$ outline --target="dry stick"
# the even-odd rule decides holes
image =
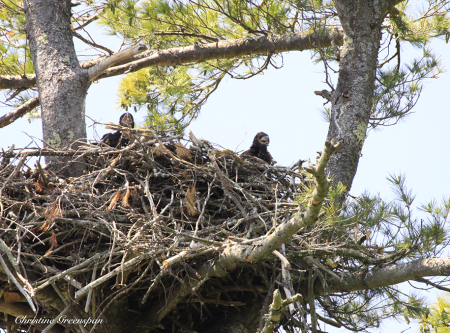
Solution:
[[[86,19],[83,23],[78,26],[73,28],[74,31],[82,29],[88,25],[95,20],[97,20],[100,16],[106,9],[106,5],[102,6],[100,6],[101,10],[97,13]]]
[[[155,224],[155,225],[168,232],[173,234],[191,239],[196,241],[200,243],[203,243],[209,245],[214,245],[218,247],[220,247],[224,245],[224,243],[216,241],[203,239],[189,234],[177,231],[165,226],[157,224]]]
[[[68,305],[67,305],[65,309],[47,326],[41,333],[47,333],[57,324],[59,319],[67,313],[71,306],[70,304]]]
[[[314,267],[315,266],[329,274],[332,277],[338,281],[342,280],[341,279],[338,275],[329,269],[324,265],[319,262],[312,257],[308,256],[309,257],[305,257],[305,261],[312,267]]]
[[[36,314],[37,310],[32,300],[29,296],[27,291],[23,289],[19,282],[16,279],[7,266],[1,255],[0,256],[0,263],[5,273],[8,277],[16,286],[25,298],[33,311]]]
[[[31,261],[22,258],[22,262],[27,265],[31,267],[34,267],[39,269],[44,273],[49,273],[47,272],[54,273],[61,273],[60,271],[50,266],[47,266],[40,263],[34,263]],[[63,274],[63,278],[76,288],[79,289],[82,287],[81,283],[77,281],[73,278],[69,276]]]
[[[216,178],[216,176],[215,174],[213,180],[209,183],[208,184],[208,189],[207,196],[205,200],[203,205],[202,210],[197,220],[195,229],[194,234],[194,236],[198,236],[197,235],[199,224],[203,216],[205,211],[206,205],[210,197],[211,193],[211,188]],[[192,247],[193,243],[193,241],[191,244]]]
[[[317,333],[317,318],[315,308],[314,286],[314,282],[316,277],[314,273],[314,269],[309,270],[308,287],[308,300],[310,308],[311,324],[311,332],[313,333]]]
[[[297,294],[289,298],[287,298],[282,302],[282,306],[285,307],[292,303],[296,303],[300,301],[301,300],[303,300],[303,296],[301,294]]]
[[[160,218],[165,212],[172,204],[173,203],[174,195],[173,190],[171,194],[171,199],[169,203],[164,207],[158,217],[148,222],[149,225],[160,220]],[[144,228],[145,224],[143,224],[133,237],[125,246],[127,246],[131,245],[132,242],[140,236],[142,228]],[[128,231],[127,239],[129,239],[131,232],[136,224],[133,224],[132,228],[131,226],[129,233]]]
[[[140,282],[140,280],[144,277],[147,272],[152,266],[154,264],[155,260],[153,257],[152,259],[145,270],[144,271],[139,278],[128,286],[123,288],[117,292],[107,297],[104,302],[114,295],[115,294],[117,295],[106,305],[97,317],[98,318],[102,317],[104,313],[109,307],[114,300],[115,298],[119,298],[129,290],[131,290],[136,284]],[[89,332],[90,333],[95,332],[95,329],[99,321],[96,321],[93,326]]]
[[[9,248],[6,244],[1,238],[0,241],[0,249],[3,250],[12,266],[13,266],[18,277],[28,290],[29,293],[32,298],[35,294],[35,292],[33,288],[27,279],[26,279],[21,275],[19,271],[20,269],[17,262],[16,261]]]
[[[25,153],[22,158],[21,160],[15,168],[14,170],[8,177],[5,181],[0,191],[3,191],[6,187],[7,185],[16,174],[16,173],[24,163],[26,158],[29,156],[27,153]],[[14,159],[16,159],[20,156],[20,152],[15,155]],[[20,150],[23,151],[23,150],[24,149]],[[5,159],[5,156],[4,157]]]
[[[108,273],[94,281],[93,281],[75,293],[75,300],[78,300],[86,294],[90,290],[105,282],[112,277],[120,273],[123,269],[127,269],[140,262],[148,258],[164,252],[164,250],[160,250],[158,251],[153,251],[145,253],[128,261],[123,266],[120,266]]]
[[[274,249],[273,254],[279,258],[282,263],[283,266],[285,270],[290,270],[291,268],[291,266],[289,262],[279,251],[275,250]],[[284,243],[282,246],[282,251],[284,251]]]
[[[230,181],[232,184],[233,188],[236,188],[235,184],[236,185],[238,186],[237,190],[241,190],[240,186],[239,186],[232,181],[227,178],[220,170],[217,164],[215,156],[212,154],[208,154],[209,157],[212,162],[212,165],[215,172],[217,174],[224,185],[222,188],[223,190],[226,194],[240,210],[243,216],[246,216],[247,214],[245,210],[241,204],[238,199],[235,198],[226,187],[226,185],[230,185]]]
[[[286,297],[291,297],[292,295],[291,291],[292,287],[291,277],[289,271],[291,268],[291,266],[289,262],[282,254],[275,250],[273,253],[279,257],[281,261],[282,275],[283,283],[283,287]],[[295,307],[293,304],[289,304],[289,310],[291,314],[292,315],[295,311]],[[285,250],[285,244],[283,243],[281,247],[281,250],[284,254]],[[279,256],[277,254],[278,252]]]
[[[145,304],[145,303],[151,292],[161,280],[166,271],[163,267],[156,277],[153,282],[148,289],[141,301],[141,304]]]
[[[149,181],[150,175],[149,177],[149,172],[147,169],[147,174],[145,180],[145,186],[144,190],[147,197],[150,203],[151,208],[154,220],[155,219],[159,216],[158,215],[154,202],[152,194],[150,193],[149,186]]]
[[[81,35],[73,30],[72,29],[72,34],[79,39],[85,43],[94,47],[94,48],[98,48],[103,50],[107,52],[110,55],[114,53],[113,51],[106,47],[98,44],[89,40],[85,38]]]
[[[44,283],[40,283],[35,289],[35,291],[41,290],[55,281],[68,275],[73,272],[74,272],[96,260],[99,259],[104,256],[98,253],[97,254],[81,263],[66,270],[57,274],[45,282]],[[81,283],[77,282],[77,289],[81,289]]]
[[[163,261],[163,268],[167,268],[182,260],[182,259],[186,259],[191,258],[209,253],[213,252],[216,250],[213,248],[202,248],[201,251],[197,250],[197,251],[190,250],[186,251],[183,251],[179,254],[175,256]]]
[[[71,306],[69,297],[61,292],[60,288],[54,283],[52,283],[52,286],[63,302],[66,306],[66,309],[62,311],[64,313],[59,315],[54,319],[53,323],[56,324],[61,316],[65,314],[65,310]],[[83,323],[77,323],[77,324],[79,328],[82,333],[88,333],[82,324]]]

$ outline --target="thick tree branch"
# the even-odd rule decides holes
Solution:
[[[329,292],[347,292],[371,289],[388,286],[411,280],[416,280],[423,277],[432,276],[446,276],[450,275],[450,257],[445,258],[440,258],[420,259],[406,263],[399,263],[384,267],[375,267],[367,271],[353,274],[344,273],[340,280],[329,280]],[[316,290],[316,292],[322,293],[322,290]],[[316,286],[316,288],[321,288],[321,286]]]
[[[129,54],[120,56],[120,59],[111,59],[114,55],[108,58],[99,58],[82,64],[81,68],[87,68],[99,66],[96,70],[92,69],[89,76],[91,81],[107,77],[115,76],[136,71],[143,68],[151,66],[173,66],[188,63],[192,63],[215,59],[227,59],[246,55],[257,54],[279,53],[290,51],[300,51],[322,47],[327,47],[334,43],[334,45],[342,45],[344,35],[342,29],[335,28],[332,33],[325,35],[316,33],[308,34],[297,34],[275,35],[265,36],[257,38],[246,38],[234,40],[227,40],[210,43],[202,45],[197,45],[154,51],[150,51],[133,57]],[[18,76],[0,76],[0,89],[9,89],[28,88],[36,86],[36,80],[35,75],[27,75],[26,77]],[[113,68],[109,68],[119,63],[121,65]],[[91,73],[98,76],[91,79]],[[108,63],[102,63],[110,59]],[[98,70],[102,67],[103,71]]]
[[[29,75],[5,76],[0,76],[0,89],[26,89],[37,86],[36,85],[36,77],[33,73]]]
[[[314,48],[331,46],[332,43],[339,45],[343,45],[343,31],[340,29],[335,29],[332,33],[325,35],[316,33],[308,34],[298,34],[272,35],[255,38],[246,38],[234,40],[226,40],[200,45],[196,45],[162,50],[150,51],[135,57],[135,61],[112,68],[105,72],[100,78],[108,77],[136,71],[149,66],[172,66],[189,63],[196,63],[213,59],[228,59],[241,56],[250,55],[262,55],[270,53],[278,53],[290,51],[301,51]]]
[[[10,124],[30,111],[36,107],[40,104],[39,97],[34,97],[16,109],[0,117],[0,128],[4,127]]]

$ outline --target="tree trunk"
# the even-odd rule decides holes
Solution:
[[[341,52],[339,74],[337,86],[332,99],[332,111],[327,140],[342,141],[342,148],[330,159],[327,168],[335,183],[341,182],[349,191],[355,176],[365,137],[373,102],[374,83],[376,75],[377,58],[381,37],[380,27],[386,14],[386,8],[381,6],[380,1],[354,0],[336,0],[335,5],[345,34],[343,47]]]
[[[76,55],[71,32],[71,0],[25,0],[24,5],[27,36],[29,40],[30,48],[37,79],[42,114],[43,134],[44,146],[60,150],[73,144],[76,139],[86,138],[85,113],[85,99],[89,85],[87,70],[81,68]],[[65,175],[79,175],[85,167],[81,164],[69,165],[70,158],[48,157],[45,162],[51,162],[51,168]]]

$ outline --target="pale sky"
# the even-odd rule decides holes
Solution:
[[[271,68],[262,75],[246,80],[225,79],[203,108],[199,118],[188,127],[197,137],[211,141],[231,150],[248,149],[255,134],[260,131],[268,133],[271,139],[269,150],[279,165],[289,165],[300,159],[315,159],[317,150],[321,152],[329,125],[323,121],[320,112],[324,99],[314,94],[315,90],[326,89],[321,65],[313,65],[309,51],[284,54],[284,67],[278,70]],[[433,198],[440,201],[442,197],[450,195],[450,148],[450,111],[448,99],[450,91],[450,72],[440,74],[440,79],[426,81],[422,94],[412,114],[404,121],[394,126],[371,132],[365,142],[351,194],[356,196],[367,190],[374,194],[379,193],[387,199],[394,197],[385,178],[391,173],[406,173],[408,187],[417,194],[416,204],[426,203]],[[120,77],[106,79],[93,84],[88,93],[86,109],[88,116],[102,122],[117,122],[122,111],[118,109],[117,87]],[[16,148],[25,146],[32,141],[29,136],[42,138],[41,121],[36,120],[29,124],[25,117],[0,130],[1,148],[5,149],[15,142]],[[441,57],[444,67],[450,68],[450,46],[443,41],[434,41],[431,46]],[[389,332],[400,332],[410,326],[403,323],[390,327]],[[138,125],[145,115],[143,111],[134,115]],[[100,137],[109,130],[97,126],[97,131]],[[413,50],[408,47],[401,59],[406,59]],[[88,128],[88,138],[93,139],[92,128]],[[0,113],[4,114],[8,110],[1,108]],[[382,332],[384,327],[371,332]],[[435,301],[435,292],[430,300]]]

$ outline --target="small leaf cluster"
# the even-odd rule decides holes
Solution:
[[[416,316],[419,320],[421,324],[420,332],[425,333],[450,333],[450,294],[447,293],[437,297],[437,302],[429,306],[429,311],[421,315]]]

